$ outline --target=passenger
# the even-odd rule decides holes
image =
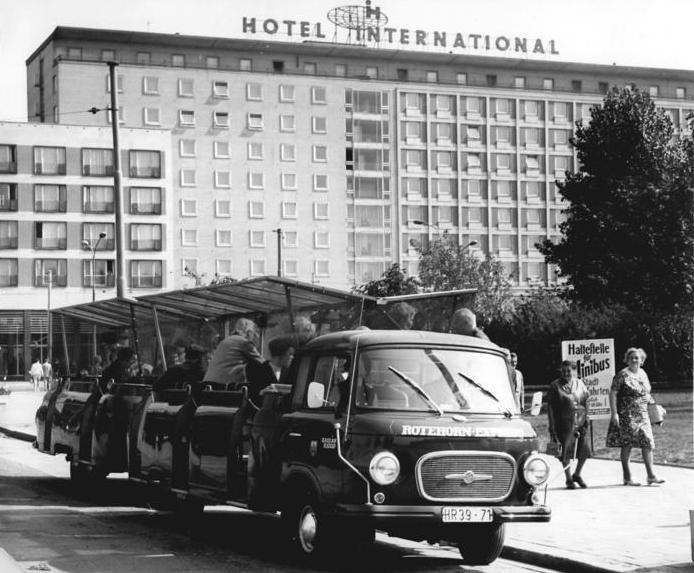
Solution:
[[[107,367],[104,371],[100,383],[101,390],[105,392],[106,386],[111,378],[116,383],[124,382],[131,377],[130,372],[132,365],[136,358],[136,355],[133,349],[129,347],[122,347],[117,350],[116,360]]]
[[[193,389],[200,385],[204,375],[204,371],[202,366],[202,362],[205,352],[201,346],[193,344],[184,349],[185,355],[185,361],[180,365],[175,365],[167,369],[165,373],[153,383],[153,390],[156,392],[161,392],[167,389],[184,388],[188,384],[193,385]]]
[[[390,310],[389,315],[398,326],[403,330],[409,330],[413,328],[414,323],[417,310],[412,306],[405,302],[400,302],[394,304]]]
[[[462,307],[455,311],[451,319],[450,332],[454,334],[458,334],[476,337],[488,341],[490,340],[483,330],[477,327],[476,318],[475,314],[470,309]]]
[[[103,362],[102,357],[98,354],[93,356],[89,371],[89,374],[93,376],[102,376],[104,368],[103,367]]]
[[[258,329],[255,323],[249,319],[241,318],[236,321],[234,332],[219,343],[211,359],[204,377],[204,382],[225,387],[230,384],[239,384],[245,382],[245,365],[250,362],[262,364],[264,361],[257,348],[257,344],[259,337]]]
[[[172,362],[174,366],[178,366],[182,365],[185,361],[185,353],[187,345],[183,339],[177,339],[174,343],[174,353],[173,357]]]
[[[290,365],[294,357],[295,349],[292,343],[288,337],[276,337],[268,343],[268,347],[270,354],[270,358],[269,362],[274,374],[279,382],[282,375]]]

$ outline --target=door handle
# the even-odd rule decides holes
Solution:
[[[291,432],[287,435],[290,437],[302,437],[302,434],[300,433],[295,432]]]

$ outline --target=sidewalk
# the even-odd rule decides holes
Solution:
[[[667,482],[660,486],[624,487],[621,483],[621,467],[618,461],[592,459],[587,462],[583,474],[589,489],[566,490],[560,464],[556,459],[551,459],[552,476],[546,502],[552,507],[552,519],[549,523],[525,524],[508,524],[504,558],[573,573],[625,572],[630,571],[647,572],[693,573],[689,510],[694,510],[694,469],[657,465],[657,474]],[[34,393],[31,383],[6,383],[6,387],[13,392],[8,396],[0,396],[0,432],[32,442],[35,434],[34,415],[44,393]],[[643,464],[631,462],[634,480],[645,482],[646,476]]]

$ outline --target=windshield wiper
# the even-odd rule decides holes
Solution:
[[[473,379],[459,371],[458,370],[458,375],[480,390],[485,394],[492,398],[499,406],[503,411],[505,417],[510,418],[512,417],[512,413],[501,401],[496,395],[486,388],[478,383]]]
[[[432,406],[437,412],[439,416],[443,416],[444,412],[438,405],[420,385],[416,382],[403,373],[399,371],[393,367],[389,365],[387,369],[391,371],[395,374],[410,386]]]

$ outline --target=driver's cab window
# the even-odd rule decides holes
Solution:
[[[349,388],[350,360],[347,354],[332,355],[317,356],[307,395],[306,405],[310,408],[316,408],[325,407],[338,409],[344,407],[348,398]]]

